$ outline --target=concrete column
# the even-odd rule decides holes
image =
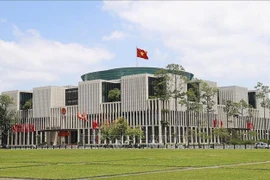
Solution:
[[[12,133],[11,136],[11,143],[9,144],[14,145],[13,141],[14,143],[14,133]]]
[[[43,132],[40,132],[40,143],[43,143]],[[36,131],[36,135],[38,135],[38,131]],[[34,134],[34,133],[35,132],[31,133]]]
[[[18,139],[18,132],[15,132],[15,143],[13,144],[17,145]]]
[[[80,129],[78,129],[77,132],[77,143],[81,142],[80,141]]]
[[[32,143],[30,144],[34,145],[34,132],[31,133],[31,138],[32,140],[31,139]],[[37,146],[37,141],[36,144]],[[36,133],[37,133],[37,132],[36,131]]]
[[[155,143],[155,136],[154,125],[152,125],[152,144]]]
[[[90,135],[90,127],[88,127],[87,138],[88,136],[88,143],[89,145],[91,140]]]
[[[162,143],[162,138],[163,140],[162,133],[162,127],[160,121],[159,123],[159,143]]]
[[[27,132],[27,145],[30,145],[30,132]]]
[[[167,127],[165,127],[164,132],[164,142],[167,143]]]
[[[7,145],[10,145],[9,140],[10,140],[10,136],[8,132],[7,141]]]
[[[20,131],[19,136],[19,145],[22,145],[22,133]]]
[[[171,129],[171,125],[169,125],[169,143],[173,142],[172,141],[172,136]]]
[[[180,125],[176,128],[178,128],[178,143],[181,143],[181,134]]]
[[[148,126],[146,126],[145,129],[145,133],[146,143],[148,144],[149,143],[148,130]]]
[[[72,144],[71,143],[71,131],[69,131],[68,141],[68,145]]]
[[[85,128],[82,129],[83,133],[82,140],[83,145],[85,145]]]
[[[49,140],[48,136],[48,132],[46,131],[47,132],[43,132],[45,133],[44,138],[44,143],[45,141],[48,145],[51,144],[47,141]]]

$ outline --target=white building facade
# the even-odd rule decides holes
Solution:
[[[248,90],[245,88],[233,86],[219,88],[219,94],[213,99],[216,103],[208,118],[207,114],[203,112],[196,114],[192,112],[187,112],[185,107],[177,103],[177,112],[175,106],[175,99],[164,101],[149,98],[153,95],[153,87],[152,83],[155,78],[154,74],[159,68],[149,68],[137,67],[135,68],[120,68],[86,74],[82,76],[83,81],[78,83],[78,87],[62,87],[50,86],[34,88],[32,92],[23,92],[17,91],[3,92],[14,98],[15,102],[14,108],[19,112],[20,120],[16,123],[21,125],[30,124],[34,126],[34,130],[25,130],[15,131],[10,134],[8,142],[9,145],[26,145],[47,144],[51,145],[74,144],[80,143],[85,145],[98,144],[105,144],[106,142],[101,139],[99,128],[93,127],[93,122],[97,122],[99,127],[106,122],[111,122],[120,117],[126,118],[131,127],[138,127],[142,129],[144,133],[144,138],[133,139],[133,143],[175,143],[186,144],[187,142],[191,144],[208,143],[220,143],[220,138],[212,134],[213,129],[223,127],[227,127],[226,115],[223,110],[223,105],[217,103],[221,100],[231,100],[237,102],[241,100],[249,101]],[[228,127],[234,129],[246,139],[259,139],[263,138],[266,131],[269,132],[269,118],[265,127],[265,119],[260,115],[261,111],[257,109],[252,109],[252,116],[230,117]],[[20,97],[20,93],[32,93],[33,105],[33,109],[25,110],[21,110]],[[108,91],[117,88],[121,90],[121,100],[116,102],[108,102]],[[85,114],[88,121],[78,119],[78,113]],[[165,120],[170,123],[166,128],[162,126],[161,120]],[[248,132],[252,130],[257,132],[258,136],[252,137]],[[205,81],[212,87],[217,87],[217,83],[209,81]],[[202,132],[212,136],[209,138],[197,134]],[[247,128],[247,121],[253,124],[252,129]],[[190,73],[184,75],[190,79],[194,76]],[[183,91],[187,90],[188,86],[184,85]],[[130,138],[126,136],[124,140]],[[166,113],[162,112],[166,109]]]

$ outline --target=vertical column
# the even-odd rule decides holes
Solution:
[[[27,145],[30,145],[30,134],[28,130],[27,135]]]
[[[10,133],[8,133],[7,140],[7,145],[10,145],[9,141],[10,139]]]
[[[167,127],[165,127],[164,130],[164,143],[167,143]]]
[[[85,144],[85,128],[81,129],[83,130],[83,136],[82,139],[83,137],[82,142],[84,146]]]
[[[43,143],[43,132],[40,132],[40,143]],[[36,131],[36,137],[38,135],[38,131]],[[34,134],[34,132],[31,133]]]
[[[18,139],[18,132],[15,132],[15,145],[17,145]]]
[[[19,135],[19,145],[22,145],[22,132],[20,132]]]
[[[11,143],[9,144],[14,145],[14,133],[12,133],[11,136]]]
[[[31,140],[32,138],[31,142],[33,142],[30,144],[34,145],[34,132],[31,133]],[[36,140],[36,144],[37,146],[37,142]],[[36,131],[36,133],[37,133],[37,132]],[[37,137],[37,134],[36,135]]]
[[[171,128],[172,127],[170,122],[169,129],[169,143],[173,142],[172,141],[172,137]]]
[[[68,145],[72,144],[71,143],[71,131],[69,131],[68,141]]]
[[[77,145],[80,141],[80,129],[78,129],[77,132]]]
[[[177,128],[178,130],[178,141],[176,142],[181,143],[181,137],[180,124],[179,124]]]
[[[88,136],[88,144],[90,144],[90,127],[88,127],[87,138]]]
[[[49,146],[50,144],[48,136],[48,132],[46,130],[45,135],[45,141]]]
[[[146,141],[147,145],[149,143],[148,130],[148,126],[146,124],[145,129],[145,133]]]

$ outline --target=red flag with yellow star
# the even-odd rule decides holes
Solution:
[[[142,58],[148,60],[147,51],[143,50],[144,49],[137,48],[137,57]]]

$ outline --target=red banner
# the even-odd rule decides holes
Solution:
[[[35,131],[34,124],[17,124],[12,126],[12,131],[15,132],[34,132]]]
[[[59,133],[58,131],[58,136],[69,136],[71,134],[67,131],[60,131]]]

